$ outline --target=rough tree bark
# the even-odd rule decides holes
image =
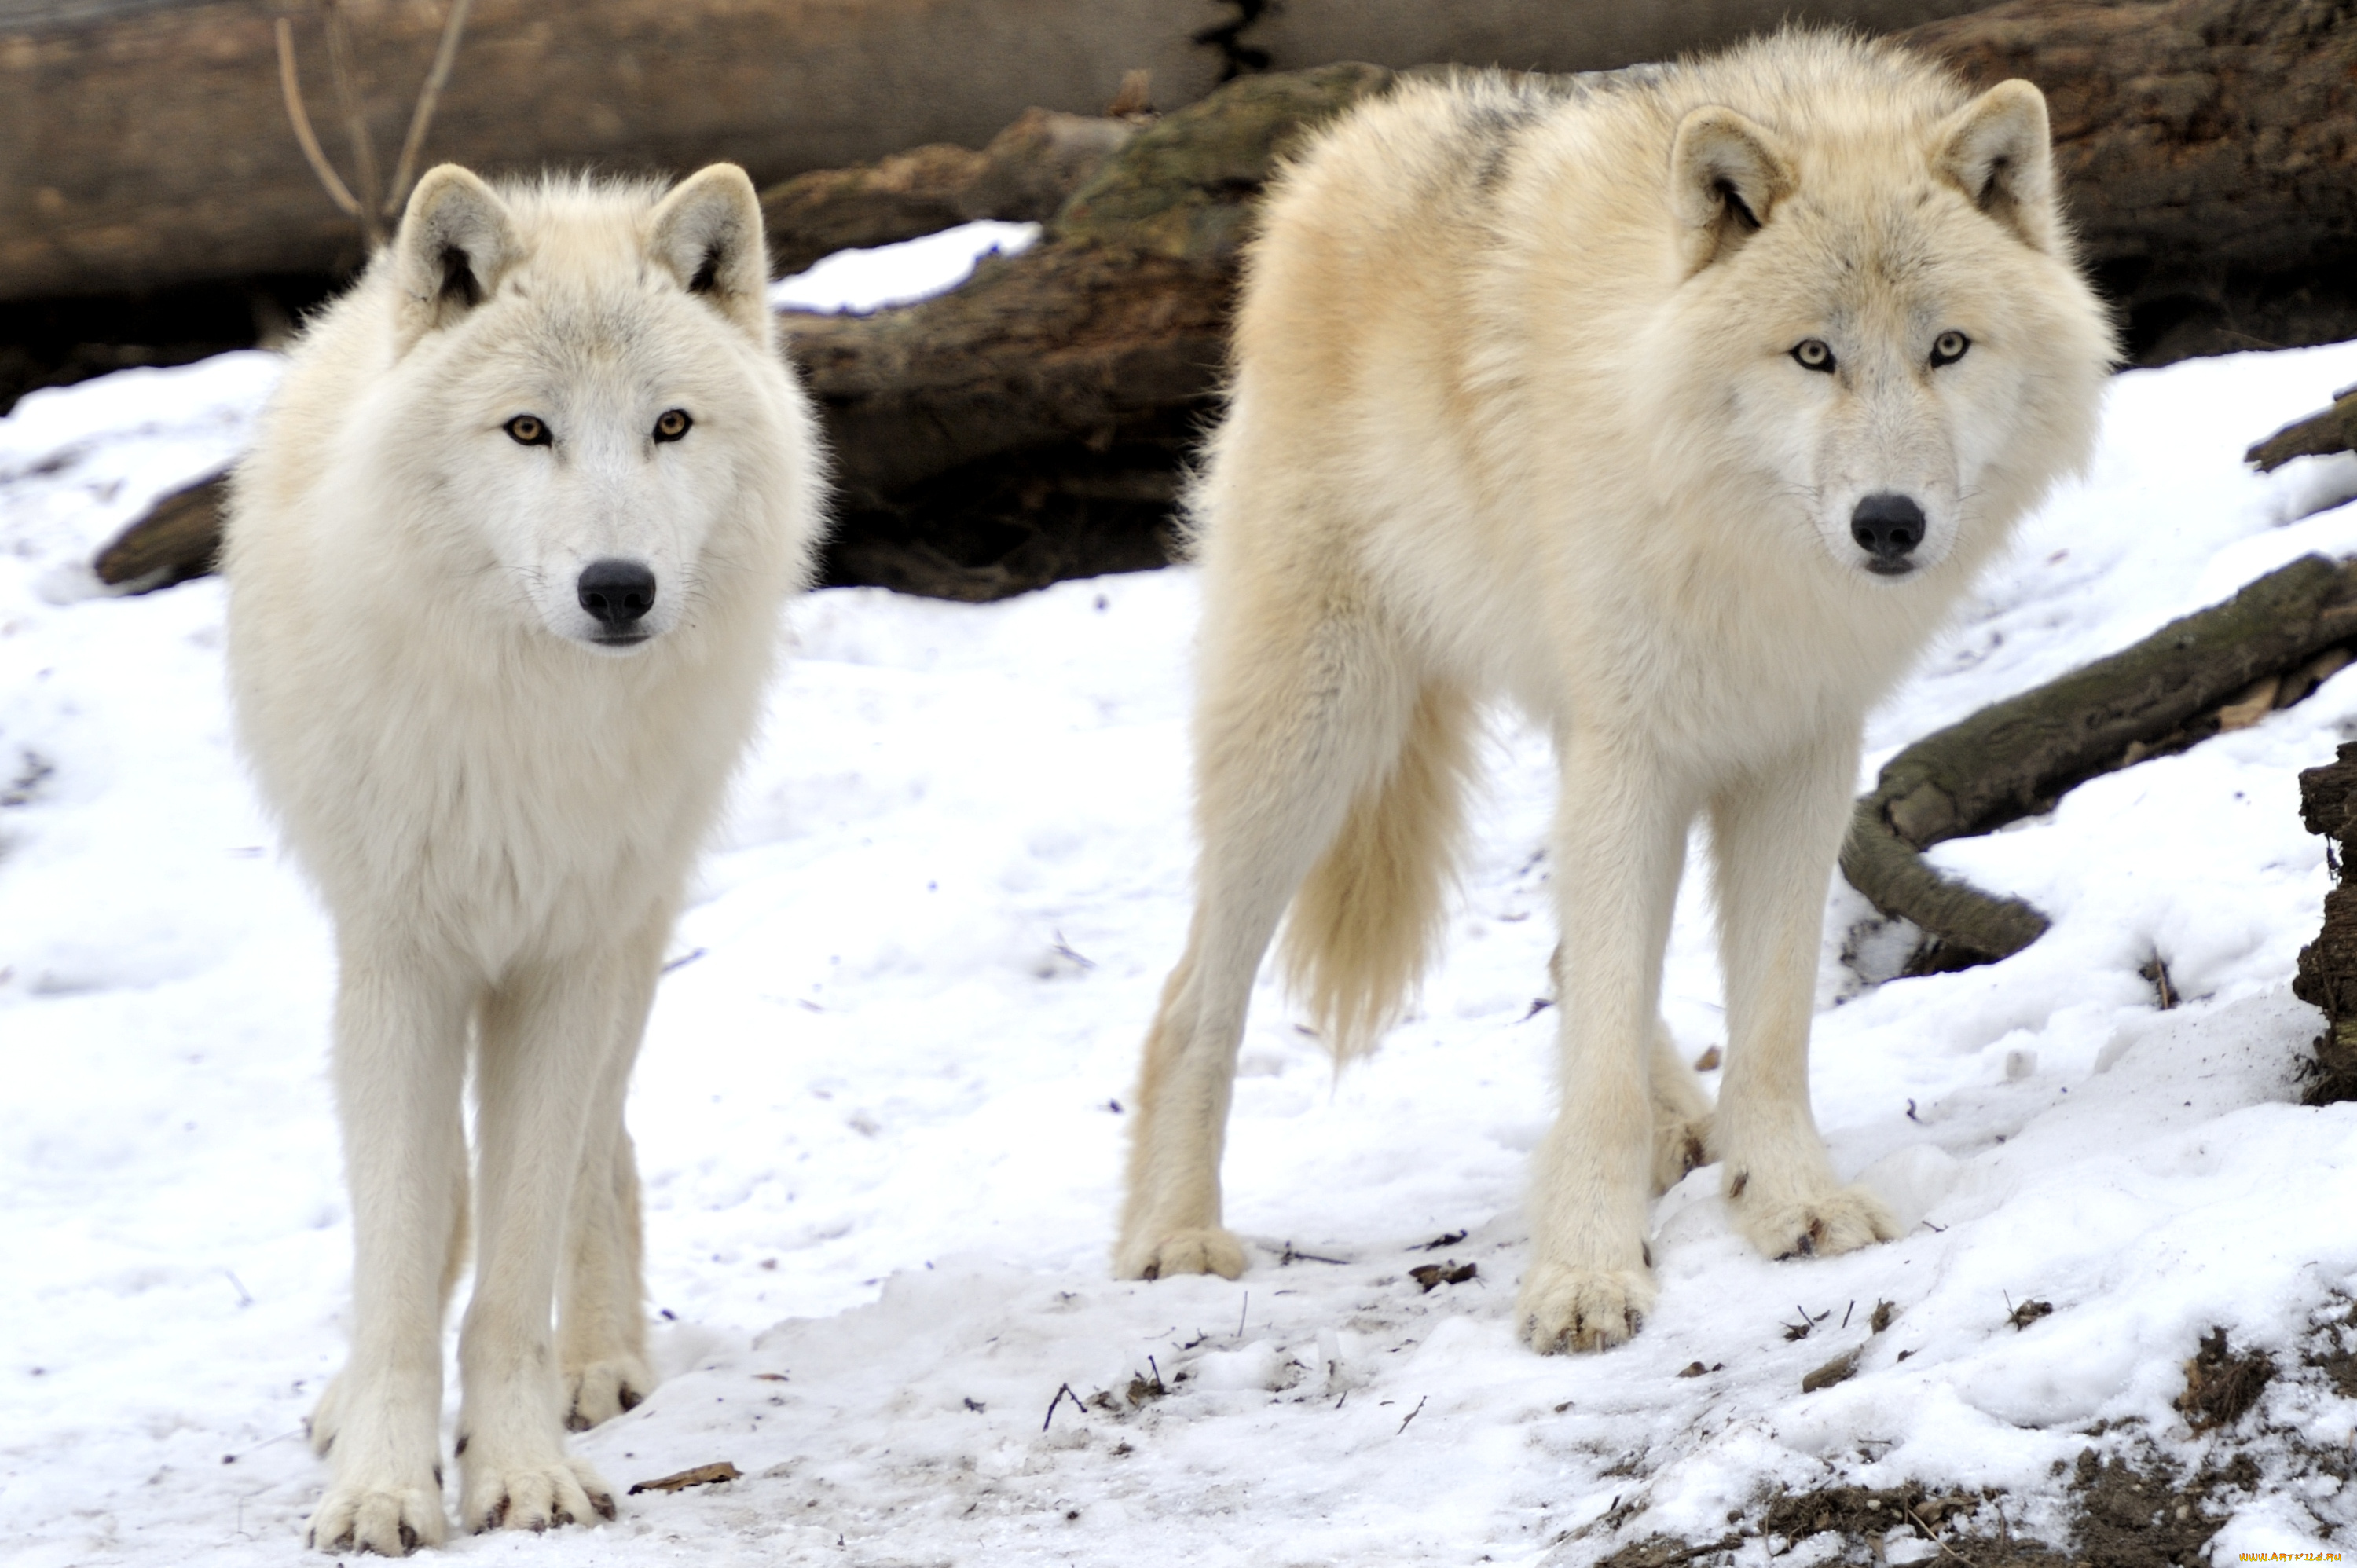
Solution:
[[[1350,64],[1305,72],[1246,78],[1149,125],[1102,131],[1048,123],[1061,147],[1116,144],[1101,162],[1069,156],[1059,167],[1086,175],[1030,252],[985,262],[966,285],[935,300],[866,316],[786,315],[787,343],[822,411],[842,493],[826,578],[967,599],[996,598],[1064,577],[1158,565],[1168,560],[1178,465],[1211,406],[1249,202],[1290,139],[1390,82],[1392,72]],[[920,183],[911,170],[949,170],[968,179],[934,177],[927,200],[952,200],[998,177],[990,156],[927,149],[905,162],[793,182],[767,193],[766,205],[787,219],[789,243],[808,247],[814,232],[880,242],[922,219],[889,198]],[[208,569],[215,541],[189,528],[187,508],[171,516],[183,550],[176,573]],[[142,553],[110,546],[117,583],[175,580]],[[153,526],[143,520],[120,546]]]
[[[717,158],[740,162],[762,183],[945,140],[978,145],[1031,103],[1082,113],[1103,110],[1131,68],[1146,68],[1169,102],[1187,102],[1215,86],[1223,60],[1189,36],[1222,15],[1213,0],[580,0],[557,9],[526,0],[477,0],[426,152],[491,173],[535,171],[547,165],[681,173]],[[0,5],[0,300],[109,292],[250,274],[346,272],[358,261],[357,227],[327,200],[289,130],[280,93],[273,23],[293,17],[306,95],[328,154],[350,171],[316,7],[280,0],[7,0]],[[443,23],[445,5],[410,0],[342,0],[379,156],[398,145]]]
[[[941,299],[865,317],[793,317],[791,348],[823,405],[847,495],[829,580],[871,582],[963,597],[990,597],[1068,575],[1151,564],[1164,558],[1178,464],[1211,407],[1224,324],[1252,201],[1279,147],[1394,79],[1378,66],[1249,76],[1139,131],[1057,131],[1057,169],[1085,170],[1091,140],[1121,143],[1066,201],[1029,253],[986,264],[967,286]],[[2187,348],[2246,346],[2257,325],[2291,342],[2357,328],[2357,6],[2310,0],[2164,0],[2105,5],[2018,0],[1903,35],[1980,77],[2027,73],[2050,93],[2071,206],[2096,269],[2122,293],[2134,342],[2163,359]],[[847,235],[873,243],[933,227],[945,217],[1030,215],[1053,179],[1012,195],[997,145],[979,155],[935,147],[867,169],[806,177],[770,192],[770,205],[797,256]],[[2245,299],[2255,278],[2276,293]]]
[[[2326,1014],[2327,1029],[2315,1042],[2310,1083],[2303,1101],[2313,1106],[2357,1099],[2357,888],[2345,882],[2353,851],[2357,851],[2357,745],[2342,745],[2334,762],[2299,774],[2303,822],[2309,831],[2330,840],[2336,853],[2327,853],[2334,885],[2325,897],[2320,933],[2299,954],[2293,993]]]
[[[2357,8],[2343,0],[2015,0],[1987,10],[1926,24],[1897,35],[1986,85],[2016,75],[2035,81],[2049,97],[2058,167],[2083,248],[2124,316],[2138,362],[2159,363],[2193,354],[2335,340],[2357,331]]]
[[[2337,392],[2333,406],[2288,425],[2246,450],[2245,459],[2262,472],[2269,472],[2298,456],[2328,456],[2357,448],[2357,386]]]
[[[1707,5],[1630,5],[1623,0],[1460,0],[1448,6],[1317,0],[1265,7],[1217,0],[582,0],[557,8],[518,0],[478,0],[432,144],[435,153],[487,171],[532,170],[549,163],[676,172],[730,157],[767,183],[942,141],[977,146],[1029,103],[1077,113],[1103,110],[1130,70],[1147,70],[1162,107],[1189,103],[1236,70],[1382,56],[1401,66],[1438,59],[1561,71],[1605,68],[1698,49],[1793,16],[1884,29],[1965,8],[1970,0],[1717,0]],[[352,229],[324,199],[288,132],[279,97],[271,23],[281,15],[296,19],[307,85],[328,151],[341,160],[315,6],[295,0],[0,0],[0,301],[151,287],[200,279],[326,271],[350,263]],[[444,16],[439,0],[343,0],[380,145],[395,143]]]
[[[932,144],[852,168],[812,171],[760,192],[774,275],[790,275],[838,251],[891,243],[974,220],[1046,221],[1137,130],[1137,119],[1057,113],[1032,107],[978,152],[950,144]]]

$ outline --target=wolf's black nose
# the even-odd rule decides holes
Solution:
[[[1851,532],[1855,542],[1874,557],[1868,569],[1887,573],[1909,570],[1906,559],[1921,542],[1928,529],[1925,515],[1918,503],[1909,497],[1885,492],[1865,496],[1854,509]]]
[[[657,586],[653,574],[640,563],[607,557],[591,563],[582,572],[577,582],[578,602],[588,614],[614,631],[628,628],[642,618],[653,606]]]

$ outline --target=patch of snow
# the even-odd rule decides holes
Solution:
[[[994,254],[1014,256],[1030,248],[1042,232],[1040,224],[985,220],[969,222],[912,240],[873,248],[843,251],[823,259],[803,272],[770,284],[768,297],[771,309],[829,313],[866,313],[920,301],[952,290],[963,283],[985,258]]]
[[[1197,579],[1184,569],[1069,584],[989,607],[832,589],[797,607],[797,644],[675,943],[634,1088],[661,1388],[575,1446],[621,1486],[726,1458],[741,1481],[632,1498],[600,1529],[460,1540],[451,1555],[514,1563],[793,1562],[1582,1563],[1656,1530],[1714,1540],[1770,1489],[1841,1483],[2003,1487],[2017,1531],[2052,1521],[2075,1456],[2126,1430],[2189,1466],[2224,1451],[2172,1409],[2186,1360],[2213,1325],[2285,1368],[2235,1440],[2261,1456],[2349,1443],[2357,1404],[2297,1368],[2318,1314],[2357,1281],[2357,1106],[2298,1107],[2292,1066],[2319,1026],[2286,986],[2327,886],[2320,843],[2299,828],[2295,775],[2357,733],[2357,674],[2248,729],[2083,785],[2044,818],[1938,849],[1939,864],[2049,911],[2049,935],[2003,965],[1869,985],[1842,958],[1863,908],[1839,888],[1828,912],[1812,1090],[1836,1168],[1878,1189],[1910,1228],[1896,1242],[1838,1258],[1767,1262],[1731,1230],[1713,1168],[1690,1175],[1656,1209],[1661,1307],[1634,1343],[1600,1358],[1538,1359],[1512,1340],[1527,1154],[1547,1123],[1555,1015],[1529,1007],[1546,989],[1553,769],[1544,736],[1501,716],[1447,953],[1413,1018],[1339,1081],[1266,982],[1247,1036],[1225,1171],[1231,1221],[1254,1248],[1245,1277],[1116,1283],[1107,1271],[1135,1049],[1189,918],[1187,709]],[[0,427],[0,1536],[23,1565],[292,1563],[323,1478],[301,1422],[343,1354],[350,1238],[325,1062],[334,965],[328,926],[261,814],[229,738],[218,581],[125,600],[57,589],[141,505],[233,454],[276,372],[266,355],[35,392]],[[2304,478],[2249,474],[2241,448],[2357,378],[2357,346],[2204,360],[2118,377],[2094,469],[2057,495],[1871,727],[1869,769],[1926,731],[2126,643],[2309,549],[2357,549],[2348,509],[2297,518]],[[2212,1554],[2351,1544],[2348,1495],[2281,1466],[2219,1535]],[[1724,1041],[1706,888],[1680,901],[1663,1005],[1685,1052]],[[2139,970],[2158,955],[2185,1002],[2165,1014]],[[1803,1376],[1855,1349],[1857,1375],[1805,1395]],[[1425,1262],[1479,1266],[1427,1294],[1407,1272]]]

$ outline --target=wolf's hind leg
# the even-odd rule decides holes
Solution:
[[[1662,1194],[1713,1157],[1714,1112],[1709,1099],[1695,1073],[1678,1051],[1665,1022],[1656,1020],[1649,1074],[1649,1088],[1653,1114],[1653,1191]]]
[[[1200,849],[1196,908],[1185,953],[1170,976],[1146,1040],[1134,1108],[1127,1192],[1114,1262],[1120,1278],[1206,1272],[1234,1278],[1243,1268],[1243,1245],[1222,1226],[1220,1168],[1236,1058],[1254,977],[1285,908],[1340,831],[1355,800],[1396,768],[1418,694],[1395,643],[1369,609],[1333,601],[1296,602],[1265,592],[1258,602],[1216,604],[1208,611],[1195,737]]]
[[[1779,766],[1747,777],[1721,793],[1711,809],[1729,1036],[1715,1140],[1738,1228],[1770,1258],[1846,1251],[1896,1235],[1896,1225],[1885,1205],[1861,1187],[1843,1187],[1835,1176],[1811,1112],[1808,1085],[1809,1032],[1827,882],[1850,814],[1857,744],[1854,736],[1798,749]]]
[[[308,1542],[319,1550],[400,1555],[419,1545],[438,1544],[447,1535],[439,1458],[442,1313],[465,1246],[466,1147],[460,1114],[468,989],[458,978],[393,942],[373,943],[343,934],[336,1019],[335,1079],[354,1213],[353,1346],[348,1363],[324,1393],[309,1423],[312,1442],[331,1464],[330,1486],[307,1524]]]
[[[633,1145],[624,1123],[628,1086],[651,1005],[670,923],[664,919],[643,935],[631,957],[630,988],[621,1006],[621,1035],[589,1105],[581,1168],[569,1208],[566,1257],[559,1285],[559,1360],[568,1399],[566,1425],[579,1432],[637,1406],[651,1391],[656,1379],[647,1359],[643,1273],[643,1231]]]

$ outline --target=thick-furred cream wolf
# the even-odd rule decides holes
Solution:
[[[1893,1234],[1884,1205],[1835,1176],[1808,1105],[1806,1049],[1825,893],[1857,776],[1863,713],[1895,682],[2026,509],[2089,456],[2115,340],[2078,270],[2056,200],[2043,98],[2018,80],[1977,95],[1895,47],[1792,31],[1711,59],[1552,86],[1487,77],[1408,83],[1339,124],[1277,179],[1253,251],[1236,331],[1230,408],[1191,498],[1205,593],[1197,716],[1198,907],[1146,1045],[1116,1272],[1239,1273],[1243,1249],[1222,1223],[1219,1172],[1234,1062],[1256,967],[1289,905],[1285,968],[1339,1054],[1366,1050],[1419,977],[1439,925],[1480,703],[1504,695],[1552,729],[1561,768],[1553,871],[1560,924],[1560,1114],[1537,1153],[1517,1330],[1540,1351],[1609,1347],[1634,1333],[1656,1296],[1647,1240],[1649,1195],[1714,1157],[1737,1225],[1768,1256],[1840,1252]],[[1688,829],[1708,822],[1727,998],[1727,1064],[1716,1115],[1656,1020],[1661,969]]]
[[[648,1391],[638,1186],[622,1104],[683,881],[759,711],[785,595],[804,582],[820,518],[823,466],[807,403],[774,348],[760,209],[745,172],[718,164],[673,188],[554,178],[496,189],[451,165],[420,181],[394,241],[302,338],[235,484],[227,540],[231,676],[243,741],[289,843],[334,915],[339,962],[333,1065],[354,1214],[353,1352],[311,1423],[334,1475],[309,1528],[317,1548],[395,1554],[446,1536],[439,1437],[442,1313],[467,1253],[469,1185],[460,1094],[471,1051],[478,1098],[478,1269],[460,1340],[459,1488],[465,1526],[537,1529],[615,1512],[610,1488],[565,1449],[565,1432],[617,1414]]]

